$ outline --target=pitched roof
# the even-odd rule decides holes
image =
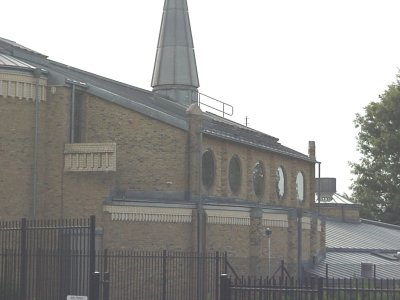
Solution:
[[[26,69],[31,70],[35,69],[35,67],[31,65],[13,57],[5,54],[0,53],[0,67],[3,68],[22,69]]]
[[[142,89],[107,78],[85,71],[51,60],[46,57],[18,44],[4,39],[0,39],[0,53],[5,53],[10,57],[17,60],[20,64],[24,64],[45,70],[49,85],[68,85],[70,81],[84,83],[86,87],[86,92],[90,93],[105,100],[138,112],[160,121],[184,130],[188,130],[187,116],[186,112],[187,106],[166,99],[154,92]],[[206,134],[238,143],[273,152],[311,162],[316,162],[306,155],[284,146],[280,144],[278,139],[271,136],[244,126],[235,122],[204,112],[203,131]],[[8,48],[18,47],[19,51],[4,50],[2,43],[6,43]]]
[[[400,226],[391,225],[377,222],[372,223],[366,220],[363,220],[359,223],[350,223],[331,221],[326,221],[326,246],[328,250],[354,251],[358,250],[367,251],[396,251],[400,250]]]
[[[311,274],[320,277],[326,277],[327,272],[329,278],[346,278],[361,277],[361,263],[370,263],[375,265],[376,277],[384,279],[391,278],[400,278],[400,261],[388,260],[376,255],[370,253],[358,252],[353,253],[333,252],[328,252],[324,260],[308,272]]]
[[[376,273],[376,278],[400,278],[400,259],[395,258],[395,254],[400,250],[400,226],[393,225],[361,219],[361,223],[348,223],[336,221],[326,221],[326,244],[327,250],[326,257],[308,271],[312,275],[321,277],[325,277],[327,270],[329,278],[344,278],[361,277],[361,263],[371,263],[375,265]]]

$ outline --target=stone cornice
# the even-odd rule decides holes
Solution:
[[[230,225],[249,226],[250,224],[250,215],[248,211],[228,210],[214,209],[216,210],[210,209],[206,209],[207,219],[207,223],[209,224],[226,225]]]
[[[192,209],[188,208],[180,208],[158,207],[129,206],[120,206],[106,205],[103,210],[111,214],[111,220],[116,221],[148,222],[165,223],[192,223]]]

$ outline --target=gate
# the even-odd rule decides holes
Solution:
[[[93,274],[95,270],[95,219],[93,215],[90,219],[47,221],[29,221],[25,219],[15,222],[0,222],[0,300],[29,300],[38,299],[65,300],[68,295],[86,295],[94,294],[95,283]]]

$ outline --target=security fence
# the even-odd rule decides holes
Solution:
[[[203,254],[165,251],[158,252],[142,251],[109,251],[105,250],[98,253],[97,258],[98,268],[103,286],[101,292],[103,300],[112,299],[124,300],[145,299],[159,299],[163,300],[174,299],[178,300],[203,299],[219,299],[219,273],[228,271],[226,260],[226,254],[214,253]]]
[[[283,280],[277,280],[274,278],[250,278],[232,279],[226,273],[221,276],[221,300],[321,300],[393,300],[400,299],[400,280],[391,279],[341,279],[309,278],[300,280],[293,278],[286,278]]]
[[[94,283],[91,275],[95,270],[95,217],[89,219],[50,221],[28,221],[24,219],[17,222],[0,222],[0,300],[53,299],[65,300],[68,295],[89,295],[94,290]]]
[[[90,300],[107,300],[160,299],[164,300],[175,299],[219,299],[219,274],[229,272],[232,267],[227,262],[226,253],[207,253],[203,254],[165,251],[158,252],[144,251],[95,251],[95,217],[89,219],[50,221],[29,221],[25,219],[15,222],[0,222],[0,300],[66,300],[68,295],[90,296]]]

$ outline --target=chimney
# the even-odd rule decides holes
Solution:
[[[308,153],[310,158],[314,160],[316,160],[316,158],[315,141],[309,141]]]

